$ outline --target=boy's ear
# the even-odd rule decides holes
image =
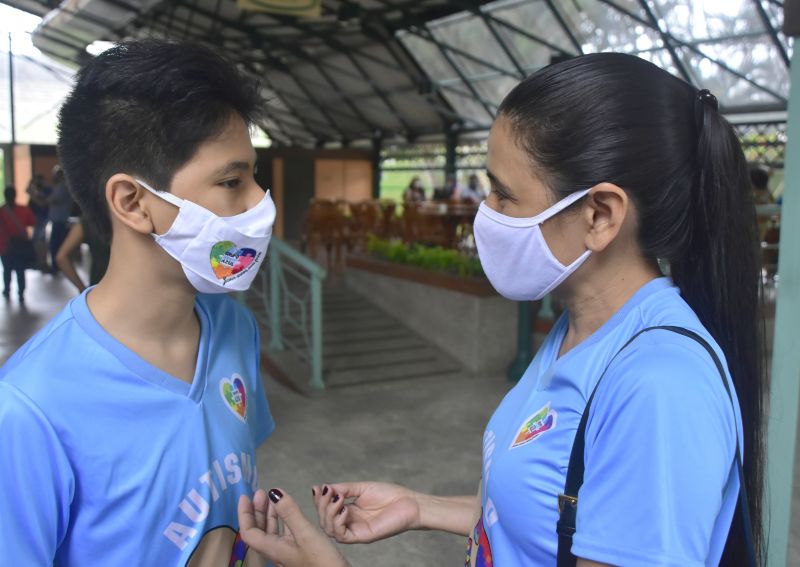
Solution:
[[[117,173],[108,179],[105,189],[106,198],[111,216],[131,229],[139,233],[148,234],[155,232],[152,215],[149,206],[148,200],[144,198],[145,190],[137,183],[133,177],[127,174]]]

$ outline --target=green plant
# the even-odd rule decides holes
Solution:
[[[483,271],[478,259],[461,253],[455,250],[438,247],[428,247],[417,244],[407,245],[400,241],[392,241],[370,236],[367,243],[367,251],[369,255],[391,262],[414,266],[425,269],[458,275],[462,277],[476,277],[483,276]]]

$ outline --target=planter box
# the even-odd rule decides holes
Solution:
[[[475,373],[495,373],[504,371],[515,355],[517,326],[517,304],[499,296],[485,278],[464,278],[408,266],[390,263],[365,257],[348,257],[346,279],[348,286],[362,294],[421,336],[459,361],[467,371]]]

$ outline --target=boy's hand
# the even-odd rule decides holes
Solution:
[[[328,538],[304,516],[291,496],[273,488],[269,494],[269,502],[266,493],[262,490],[257,491],[252,501],[246,496],[241,496],[238,507],[240,534],[245,543],[267,559],[282,567],[350,567]]]
[[[417,493],[401,486],[387,483],[361,482],[324,485],[312,487],[321,526],[326,533],[342,543],[367,543],[386,538],[408,530],[420,529],[420,510]],[[347,504],[346,499],[355,499]]]

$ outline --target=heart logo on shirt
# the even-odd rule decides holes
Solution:
[[[557,412],[550,407],[551,402],[548,402],[545,406],[530,416],[524,421],[519,430],[517,435],[509,448],[512,449],[526,444],[536,439],[546,432],[554,428],[557,422]]]
[[[256,255],[256,250],[249,248],[240,248],[234,243],[230,241],[222,241],[215,244],[211,249],[210,260],[211,266],[217,278],[221,280],[228,280],[244,272],[253,265]]]
[[[232,378],[223,378],[220,382],[220,393],[228,408],[242,421],[246,421],[247,397],[244,383],[241,377],[237,374],[233,374]]]

